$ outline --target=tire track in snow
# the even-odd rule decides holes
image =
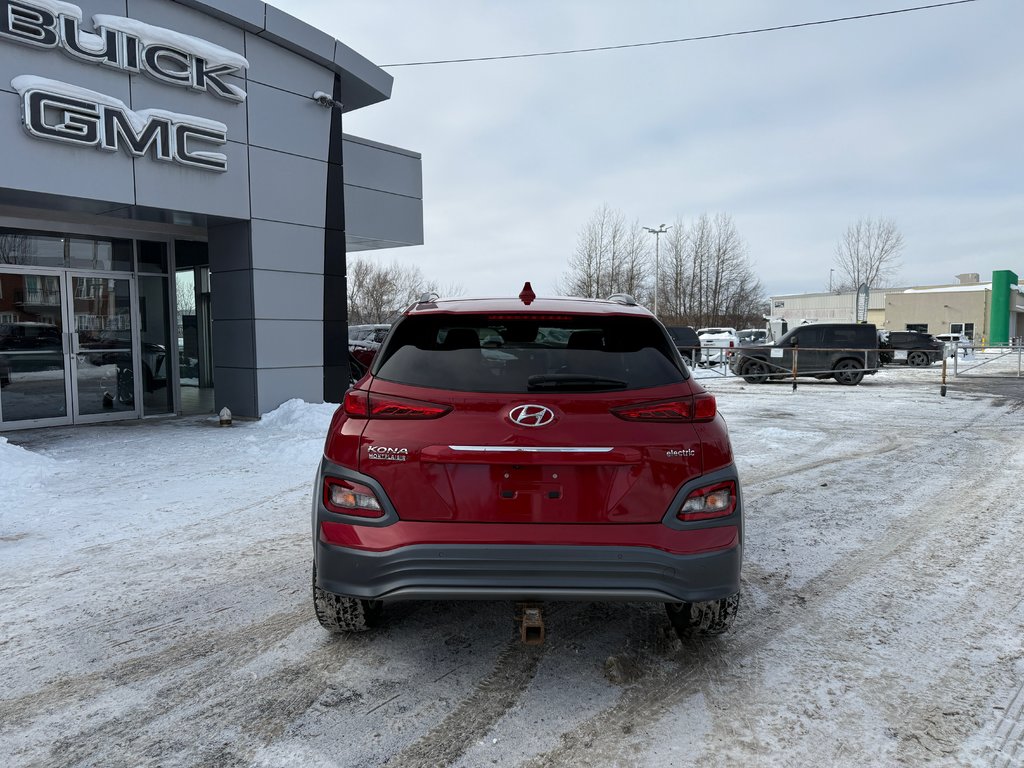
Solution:
[[[994,768],[1013,768],[1024,762],[1024,681],[1013,694],[1008,705],[1004,710],[996,726],[994,738],[996,743],[990,750],[988,755]]]
[[[436,768],[449,765],[462,756],[474,742],[484,737],[498,720],[515,705],[534,677],[539,663],[546,650],[543,646],[527,646],[514,639],[509,647],[499,655],[490,674],[478,684],[475,691],[466,698],[439,724],[388,761],[403,768]]]

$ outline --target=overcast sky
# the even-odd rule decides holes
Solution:
[[[1024,7],[1020,0],[978,0],[974,3],[866,20],[707,41],[552,57],[387,69],[395,78],[391,101],[346,114],[345,131],[419,152],[423,156],[425,245],[373,253],[375,257],[418,264],[428,279],[460,283],[469,295],[514,295],[528,279],[540,295],[554,295],[581,228],[602,203],[647,226],[688,221],[704,212],[730,214],[745,242],[755,271],[771,294],[826,290],[836,242],[851,223],[868,216],[893,218],[906,238],[900,284],[949,283],[958,273],[1011,269],[1024,277]],[[745,30],[924,5],[912,0],[630,0],[271,0],[272,4],[330,33],[378,65],[635,43]]]

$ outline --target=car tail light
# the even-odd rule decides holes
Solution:
[[[734,512],[736,505],[736,485],[732,480],[697,489],[690,493],[684,502],[676,517],[683,521],[694,521],[727,516]]]
[[[701,422],[714,420],[717,410],[716,400],[713,395],[705,392],[693,396],[671,400],[636,404],[612,409],[613,414],[625,420],[659,422]]]
[[[351,390],[345,395],[344,408],[346,415],[357,418],[396,419],[429,419],[441,417],[452,410],[451,406],[401,398],[373,395],[360,390]]]
[[[366,486],[355,482],[328,477],[324,481],[324,505],[332,512],[370,518],[384,517],[384,512],[373,490]]]

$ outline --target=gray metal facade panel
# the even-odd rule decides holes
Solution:
[[[422,201],[416,198],[382,192],[345,184],[345,203],[347,234],[351,237],[396,245],[418,245],[423,243],[423,224]]]
[[[179,3],[165,0],[128,0],[128,16],[143,22],[194,36],[223,47],[244,56],[244,30],[235,25],[218,19],[208,14],[185,6]],[[93,0],[86,0],[87,4],[91,4]]]
[[[266,5],[262,0],[176,0],[176,2],[237,26],[249,32],[257,32],[263,30],[265,25]]]
[[[315,274],[265,270],[253,270],[253,293],[256,319],[306,320],[323,321],[323,311],[324,276]]]
[[[345,170],[345,184],[358,186],[421,199],[422,195],[422,168],[421,161],[406,154],[395,152],[349,140],[345,140],[343,154]]]
[[[38,140],[26,133],[22,126],[20,99],[17,94],[0,93],[0,144],[3,148],[0,185],[11,189],[71,196],[127,204],[134,203],[134,188],[131,158],[123,153],[116,155],[93,148],[80,148],[58,143]]]
[[[393,76],[370,61],[342,42],[335,40],[334,64],[342,74],[343,83],[366,102],[355,106],[364,106],[390,98],[393,84]]]
[[[252,265],[254,269],[274,269],[310,273],[322,276],[324,265],[324,230],[320,228],[253,219],[251,223],[252,229]]]
[[[211,269],[211,288],[212,318],[215,323],[222,320],[247,320],[251,322],[254,316],[252,274],[252,270],[244,270],[221,272]]]
[[[299,155],[324,162],[328,161],[331,112],[310,98],[297,95],[253,82],[249,82],[248,110],[251,127],[249,139],[251,145]],[[288,115],[288,120],[280,120],[281,115]]]
[[[258,369],[257,374],[259,396],[258,407],[261,414],[268,413],[290,399],[299,398],[307,402],[318,403],[323,402],[323,369],[319,367],[293,367],[274,369]]]
[[[227,406],[235,416],[248,417],[260,416],[262,412],[257,409],[257,391],[256,370],[252,368],[237,368],[215,365],[214,370],[215,392],[215,407],[218,411],[223,407]]]
[[[213,348],[215,352],[217,366],[237,368],[256,368],[255,351],[254,322],[250,319],[244,320],[216,320],[212,324]]]
[[[252,266],[252,258],[250,248],[251,238],[249,221],[239,222],[210,226],[207,231],[208,243],[209,265],[213,273],[241,270],[250,270]]]
[[[309,58],[327,66],[333,65],[335,52],[335,39],[326,33],[290,15],[271,5],[267,5],[265,28],[260,35],[270,40],[290,46],[298,46],[306,52]]]
[[[247,76],[248,82],[256,82],[303,96],[310,97],[317,90],[332,93],[334,74],[330,69],[302,57],[268,40],[256,35],[248,34],[246,38],[246,56],[250,64]]]
[[[248,131],[247,105],[218,97],[208,93],[204,93],[160,83],[148,77],[136,76],[131,78],[131,108],[136,111],[143,109],[161,109],[218,121],[225,124],[229,140],[243,143],[247,143]],[[244,88],[243,81],[234,81]],[[152,162],[151,158],[144,158],[147,162]]]
[[[323,365],[323,322],[308,320],[255,320],[257,366],[261,369],[268,368],[291,368]]]
[[[251,215],[256,218],[320,227],[324,227],[327,172],[327,163],[274,151],[252,147],[249,151],[250,175]]]
[[[13,78],[22,75],[33,75],[57,80],[102,93],[130,104],[129,77],[126,73],[86,62],[81,62],[56,49],[41,49],[17,43],[0,38],[0,90],[16,94],[11,82]],[[118,7],[117,3],[107,3],[104,7]]]
[[[136,201],[138,205],[241,219],[249,219],[249,190],[248,153],[246,145],[230,141],[226,144],[212,148],[227,156],[228,170],[222,173],[190,168],[173,163],[157,162],[148,157],[141,158],[135,162]],[[112,156],[97,151],[104,159],[113,160]]]

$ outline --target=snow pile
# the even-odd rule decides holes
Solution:
[[[56,461],[48,457],[33,453],[18,446],[10,444],[6,438],[0,436],[0,488],[13,490],[17,486],[33,486],[38,485],[51,474],[57,465]]]
[[[320,404],[308,403],[300,399],[290,399],[273,411],[263,416],[257,426],[301,434],[322,437],[326,434],[332,417],[339,405],[331,403],[324,403]]]

